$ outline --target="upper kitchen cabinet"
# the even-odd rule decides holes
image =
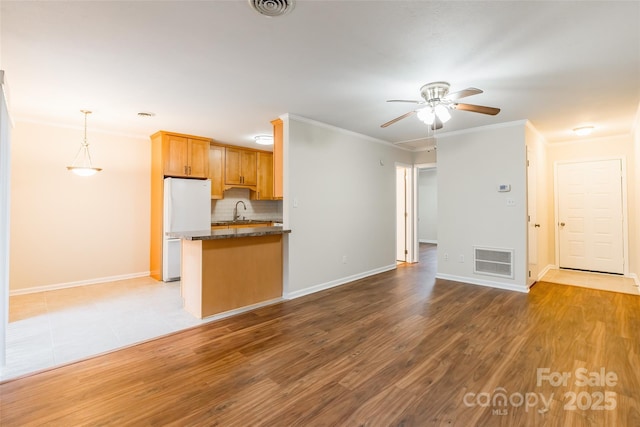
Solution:
[[[273,157],[272,153],[264,152],[257,152],[257,189],[255,193],[252,192],[252,198],[258,200],[274,200],[273,191]]]
[[[152,151],[161,153],[163,175],[166,176],[190,178],[207,178],[209,174],[209,147],[212,140],[208,138],[166,132],[161,131],[151,136],[153,146]]]
[[[225,148],[222,146],[211,145],[209,151],[209,178],[211,181],[211,199],[224,199],[224,160]]]
[[[273,149],[273,199],[283,199],[283,122],[280,118],[272,121],[274,142]]]
[[[255,189],[257,182],[257,152],[237,148],[225,147],[225,182],[226,188],[235,187],[245,187]]]

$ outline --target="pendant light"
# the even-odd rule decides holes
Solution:
[[[94,167],[93,168],[89,151],[89,145],[87,142],[87,115],[92,113],[91,111],[85,110],[79,110],[85,115],[84,122],[84,139],[77,153],[71,166],[67,166],[67,169],[80,176],[90,176],[102,170],[101,168]]]

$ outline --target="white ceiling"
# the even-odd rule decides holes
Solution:
[[[271,19],[255,13],[245,1],[60,1],[1,1],[1,45],[0,68],[5,70],[14,120],[31,120],[82,127],[81,109],[93,110],[88,127],[145,137],[161,129],[212,137],[220,142],[250,146],[253,135],[271,132],[270,120],[288,112],[395,143],[427,137],[427,127],[412,116],[382,130],[379,125],[412,109],[412,104],[385,103],[389,99],[419,99],[419,88],[425,83],[442,80],[450,81],[452,92],[472,86],[485,91],[461,102],[499,107],[502,113],[494,117],[456,110],[442,131],[452,131],[527,118],[551,142],[573,139],[570,129],[587,123],[596,126],[595,136],[629,134],[640,102],[640,1],[563,1],[551,2],[529,1],[298,1],[290,15]],[[138,118],[140,111],[156,113],[154,118]]]

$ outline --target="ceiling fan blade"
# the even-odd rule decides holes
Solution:
[[[460,91],[447,94],[444,98],[448,100],[455,100],[466,97],[483,93],[483,91],[479,89],[475,88],[468,88]]]
[[[474,112],[490,115],[497,115],[501,110],[498,108],[468,104],[457,103],[452,105],[452,108],[459,110]]]
[[[407,113],[393,119],[381,125],[381,128],[385,128],[399,121],[416,113],[417,110],[414,110]]]
[[[414,100],[387,100],[387,102],[400,102],[407,103],[424,104],[425,102],[426,101]]]

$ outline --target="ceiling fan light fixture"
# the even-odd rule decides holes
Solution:
[[[581,126],[583,127],[578,127],[573,129],[573,131],[576,135],[581,136],[585,136],[589,135],[593,132],[594,128],[594,126]]]
[[[434,123],[435,119],[435,115],[431,108],[427,107],[428,108],[423,108],[418,111],[417,114],[418,119],[428,125],[432,125]]]
[[[451,119],[451,115],[448,110],[444,105],[440,104],[435,107],[435,113],[442,123],[445,123]]]

